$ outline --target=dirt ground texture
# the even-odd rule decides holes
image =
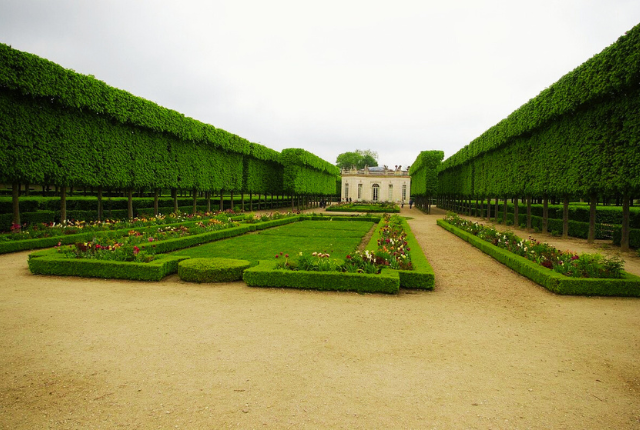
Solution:
[[[27,253],[0,255],[0,429],[292,428],[549,429],[640,429],[640,299],[557,296],[527,280],[436,225],[442,211],[427,215],[405,206],[402,214],[414,217],[409,222],[436,274],[435,291],[402,291],[398,296],[251,288],[240,282],[221,284],[189,284],[171,276],[157,283],[30,275],[27,266]],[[591,248],[582,241],[552,238],[566,249]],[[624,256],[637,274],[637,257]]]

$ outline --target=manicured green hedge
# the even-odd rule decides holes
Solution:
[[[45,259],[44,263],[33,263],[32,273],[55,275],[88,276],[108,278],[110,273],[114,273],[113,278],[141,280],[160,280],[153,278],[163,274],[176,273],[178,266],[176,261],[175,268],[171,262],[173,257],[167,261],[168,266],[157,263],[156,260],[161,262],[169,256],[159,255],[150,263],[139,263],[84,259],[72,259],[59,254],[56,249],[48,249],[31,253],[29,257],[29,264],[31,269],[32,260]],[[286,218],[253,224],[247,224],[232,228],[177,238],[147,243],[138,245],[141,251],[147,248],[153,248],[156,254],[161,254],[221,239],[232,237],[269,226],[273,227],[297,221],[300,217],[295,216]],[[64,243],[73,243],[89,239],[96,232],[78,235],[62,236],[61,238],[67,238]],[[34,239],[42,243],[60,238]],[[133,267],[130,278],[126,269],[129,264]],[[117,236],[119,231],[100,232]],[[144,231],[158,227],[145,227],[136,231]],[[95,276],[86,274],[91,272],[94,267],[96,272]],[[59,240],[57,240],[47,246],[54,246],[58,244]],[[140,266],[151,265],[147,270]],[[177,260],[188,258],[183,256]],[[0,244],[0,251],[4,244]],[[184,225],[188,223],[180,223]]]
[[[385,207],[378,205],[354,204],[341,204],[327,207],[325,211],[332,212],[355,212],[378,213],[399,213],[400,209],[396,205],[393,207]]]
[[[253,287],[266,287],[289,288],[340,291],[355,291],[361,293],[381,293],[394,294],[398,293],[400,285],[400,279],[397,271],[385,269],[379,274],[375,275],[333,272],[314,272],[283,270],[276,269],[276,261],[261,261],[259,265],[244,271],[243,278],[246,284]]]
[[[184,256],[158,256],[154,261],[147,263],[123,262],[103,260],[80,259],[66,258],[52,254],[37,256],[28,260],[29,270],[34,274],[89,277],[112,279],[125,279],[147,281],[158,281],[170,274],[177,272],[179,261],[189,258]]]
[[[570,295],[603,296],[627,296],[640,297],[640,277],[627,273],[623,279],[571,278],[541,266],[536,263],[505,250],[497,247],[440,219],[437,221],[438,225],[473,245],[513,270],[557,294]]]
[[[242,260],[219,258],[191,258],[180,262],[178,266],[178,274],[181,280],[189,282],[204,283],[229,282],[237,281],[242,279],[242,275],[244,270],[250,267],[250,263],[246,260]]]
[[[640,192],[640,152],[637,147],[640,131],[640,116],[633,114],[640,111],[640,25],[636,25],[613,44],[558,80],[441,164],[438,179],[439,194],[451,197],[525,197],[566,196],[587,197],[601,195],[629,198]]]
[[[412,232],[407,220],[403,218],[402,223],[403,228],[407,235],[406,240],[410,251],[411,259],[414,269],[412,270],[402,270],[398,271],[400,275],[400,287],[410,289],[419,289],[432,290],[435,286],[435,274],[432,267],[426,258],[421,248]],[[384,220],[381,220],[378,226],[366,248],[367,250],[372,251],[377,250],[377,242],[380,237],[380,231],[384,225]]]

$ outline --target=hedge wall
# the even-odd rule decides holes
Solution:
[[[339,175],[340,171],[337,167],[302,149],[296,148],[282,150],[280,160],[284,167],[283,180],[283,184],[284,192],[293,195],[334,195],[336,191],[336,179]]]
[[[640,135],[640,116],[634,113],[640,111],[640,26],[636,26],[615,43],[568,74],[442,163],[439,175],[440,193],[473,196],[534,195],[587,195],[595,193],[620,194],[640,191],[640,153],[637,149]]]

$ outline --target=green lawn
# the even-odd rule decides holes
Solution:
[[[280,252],[294,256],[300,252],[327,252],[334,258],[345,259],[346,255],[353,252],[364,236],[373,226],[373,222],[355,221],[302,221],[246,235],[218,241],[203,245],[174,252],[173,255],[187,255],[194,258],[222,257],[249,260],[253,266],[260,260],[267,260],[274,259]]]

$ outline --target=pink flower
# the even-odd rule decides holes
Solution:
[[[133,249],[133,254],[136,255],[139,253],[140,249],[136,246],[134,246]]]
[[[154,240],[154,238],[153,237],[149,237],[148,240],[149,242],[153,242]]]

